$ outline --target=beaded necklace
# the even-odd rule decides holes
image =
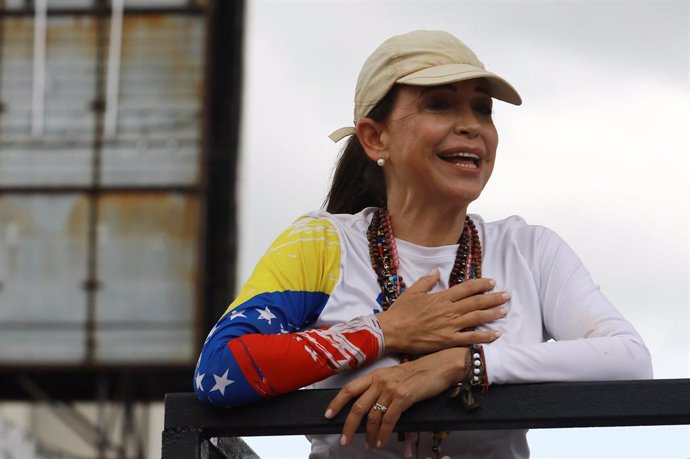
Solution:
[[[382,307],[384,311],[388,309],[406,288],[405,282],[399,272],[399,260],[389,212],[386,208],[379,208],[375,211],[367,231],[370,259],[382,293]],[[448,280],[449,287],[460,284],[469,279],[481,278],[482,252],[481,245],[477,230],[472,220],[467,215],[458,243],[458,247],[453,267]],[[448,432],[433,432],[433,452],[438,456],[442,440],[447,436]],[[411,447],[409,441],[417,435],[413,433],[405,433],[406,441],[406,449]],[[402,354],[401,363],[411,360],[413,356]]]
[[[386,311],[390,306],[406,288],[403,278],[398,273],[399,261],[389,213],[386,208],[379,208],[375,212],[367,231],[370,258],[382,292],[382,307]],[[482,250],[477,230],[472,220],[466,216],[464,226],[458,242],[458,247],[454,264],[449,277],[449,287],[462,283],[468,279],[481,278]]]

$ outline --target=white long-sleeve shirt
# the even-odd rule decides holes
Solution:
[[[515,216],[495,222],[486,222],[477,215],[470,215],[478,230],[483,252],[482,275],[496,280],[496,290],[510,292],[506,316],[483,327],[501,331],[501,338],[483,347],[490,384],[565,381],[645,379],[652,377],[651,356],[639,335],[599,290],[579,258],[557,234],[545,227],[529,225],[521,218]],[[327,325],[350,318],[365,314],[372,304],[370,299],[380,293],[370,263],[366,234],[372,211],[366,210],[354,216],[317,214],[337,227],[341,241],[341,279],[315,326]],[[510,458],[529,457],[525,431],[488,431],[484,432],[453,432],[443,443],[443,454],[453,457]],[[400,263],[400,271],[408,286],[435,268],[440,269],[440,283],[432,291],[448,288],[448,280],[458,245],[428,248],[396,240]],[[339,436],[312,437],[312,457],[361,457],[362,452],[338,446]],[[372,364],[355,372],[339,374],[313,385],[318,388],[339,387],[356,376],[380,367],[397,363],[394,356],[385,356]],[[428,435],[420,435],[420,458],[430,451],[432,441]],[[383,457],[399,457],[402,445],[390,440],[392,454]],[[363,440],[357,440],[363,449]]]
[[[366,234],[374,209],[367,209],[355,215],[332,215],[321,211],[300,219],[274,243],[236,299],[209,336],[197,366],[195,385],[200,399],[225,406],[284,391],[307,379],[313,388],[337,388],[356,377],[374,369],[399,363],[395,355],[382,355],[382,335],[375,333],[375,323],[365,319],[381,311],[379,286],[370,261]],[[501,338],[483,347],[490,384],[557,381],[640,379],[652,377],[650,356],[640,336],[602,294],[580,261],[564,241],[548,228],[529,225],[517,216],[494,222],[484,222],[478,215],[470,215],[478,230],[483,252],[482,274],[496,281],[496,289],[511,293],[506,316],[483,327],[501,331]],[[443,443],[443,456],[476,458],[524,458],[529,456],[525,430],[452,432]],[[441,280],[432,292],[446,288],[458,246],[422,247],[396,239],[400,262],[399,271],[408,286],[437,267]],[[358,434],[349,447],[340,447],[338,435],[312,436],[312,458],[401,457],[403,445],[393,438],[385,448],[365,452],[363,437]],[[345,330],[354,332],[343,341],[347,346],[323,347],[325,333],[339,334]],[[419,458],[430,456],[431,436],[420,434]],[[326,332],[307,331],[329,326],[333,328]],[[213,386],[204,381],[214,375]],[[291,370],[290,365],[300,365],[304,368]],[[357,347],[363,352],[350,352]]]

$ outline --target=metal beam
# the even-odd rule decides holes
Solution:
[[[209,2],[205,92],[205,118],[203,138],[202,183],[206,218],[201,239],[203,258],[200,266],[203,283],[200,287],[202,311],[197,321],[200,332],[197,341],[200,345],[205,335],[218,319],[235,293],[236,260],[238,251],[237,228],[236,178],[237,174],[242,83],[242,61],[244,26],[244,0],[214,0]]]
[[[396,427],[396,431],[483,430],[538,428],[555,428],[690,424],[690,379],[552,383],[492,386],[487,394],[479,395],[480,408],[474,411],[465,411],[458,400],[443,394],[413,406],[403,414]],[[205,438],[268,435],[335,434],[341,431],[348,410],[344,410],[334,420],[325,420],[323,412],[338,390],[303,390],[262,402],[225,409],[218,408],[200,403],[192,393],[168,394],[165,400],[165,420],[164,427],[166,432],[198,430]]]
[[[155,365],[143,364],[137,365],[112,365],[84,366],[80,364],[71,365],[55,365],[7,366],[0,367],[0,401],[11,401],[32,400],[34,397],[26,391],[26,386],[21,382],[28,379],[41,388],[52,399],[64,401],[93,401],[99,399],[97,389],[100,381],[107,380],[109,384],[105,396],[105,400],[117,402],[122,398],[120,391],[126,381],[132,381],[131,398],[135,402],[161,401],[166,393],[185,391],[192,387],[193,369],[186,365]]]

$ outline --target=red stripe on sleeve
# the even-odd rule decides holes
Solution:
[[[251,334],[236,338],[228,342],[228,346],[246,379],[258,394],[264,397],[269,397],[293,391],[345,370],[353,369],[378,358],[383,349],[382,333],[375,318],[370,316],[330,327],[290,334],[269,335]]]

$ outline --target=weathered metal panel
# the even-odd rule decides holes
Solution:
[[[169,14],[125,15],[119,78],[117,128],[112,138],[102,138],[99,102],[105,100],[104,84],[99,91],[97,71],[105,79],[107,56],[99,55],[99,26],[108,41],[109,16],[100,21],[95,15],[84,14],[48,16],[47,20],[46,47],[45,128],[41,135],[32,137],[33,43],[34,19],[30,16],[1,16],[3,35],[0,50],[0,100],[5,108],[0,114],[0,364],[65,363],[111,364],[116,363],[190,363],[193,359],[198,291],[199,195],[192,190],[200,183],[200,143],[204,48],[204,16]],[[126,7],[186,7],[189,1],[126,1]],[[49,9],[55,7],[94,7],[94,2],[49,0]],[[160,191],[116,193],[108,187],[126,188],[139,186],[157,186]],[[46,187],[69,187],[75,194],[42,194]],[[6,191],[28,186],[32,193],[19,196]],[[188,188],[188,193],[165,192],[167,188]],[[95,301],[90,301],[86,288],[95,288]],[[25,3],[10,5],[6,0],[5,7],[25,8]],[[88,231],[93,221],[95,232]]]
[[[4,105],[4,111],[0,115],[0,186],[56,185],[90,185],[92,175],[91,164],[95,119],[92,107],[95,97],[95,66],[96,54],[95,33],[96,21],[88,17],[49,17],[47,22],[46,45],[46,73],[44,121],[44,132],[39,138],[32,138],[33,38],[34,18],[4,18],[4,39],[0,57],[3,61],[0,76],[0,99]]]
[[[102,183],[107,185],[148,184],[190,185],[199,182],[199,142],[202,102],[204,31],[203,16],[127,16],[124,21],[116,136],[106,141],[102,153]],[[87,16],[48,17],[46,58],[45,131],[39,139],[31,139],[33,57],[33,18],[4,18],[0,95],[5,108],[0,115],[0,186],[41,185],[90,185],[92,176],[91,165],[96,116],[93,106],[96,99],[96,18]]]
[[[86,199],[82,196],[14,196],[0,195],[0,362],[79,362],[84,356],[85,295],[82,285],[86,272]]]
[[[204,43],[204,25],[202,17],[169,16],[126,16],[123,25],[122,64],[120,74],[119,106],[116,135],[106,143],[103,155],[103,183],[113,185],[132,183],[191,185],[199,182],[199,140],[201,123]]]
[[[194,310],[197,273],[197,247],[199,212],[197,198],[185,195],[152,193],[140,194],[113,195],[101,198],[99,204],[98,249],[98,271],[102,284],[97,296],[96,327],[96,360],[100,362],[125,361],[173,361],[184,362],[192,359],[193,345]]]

